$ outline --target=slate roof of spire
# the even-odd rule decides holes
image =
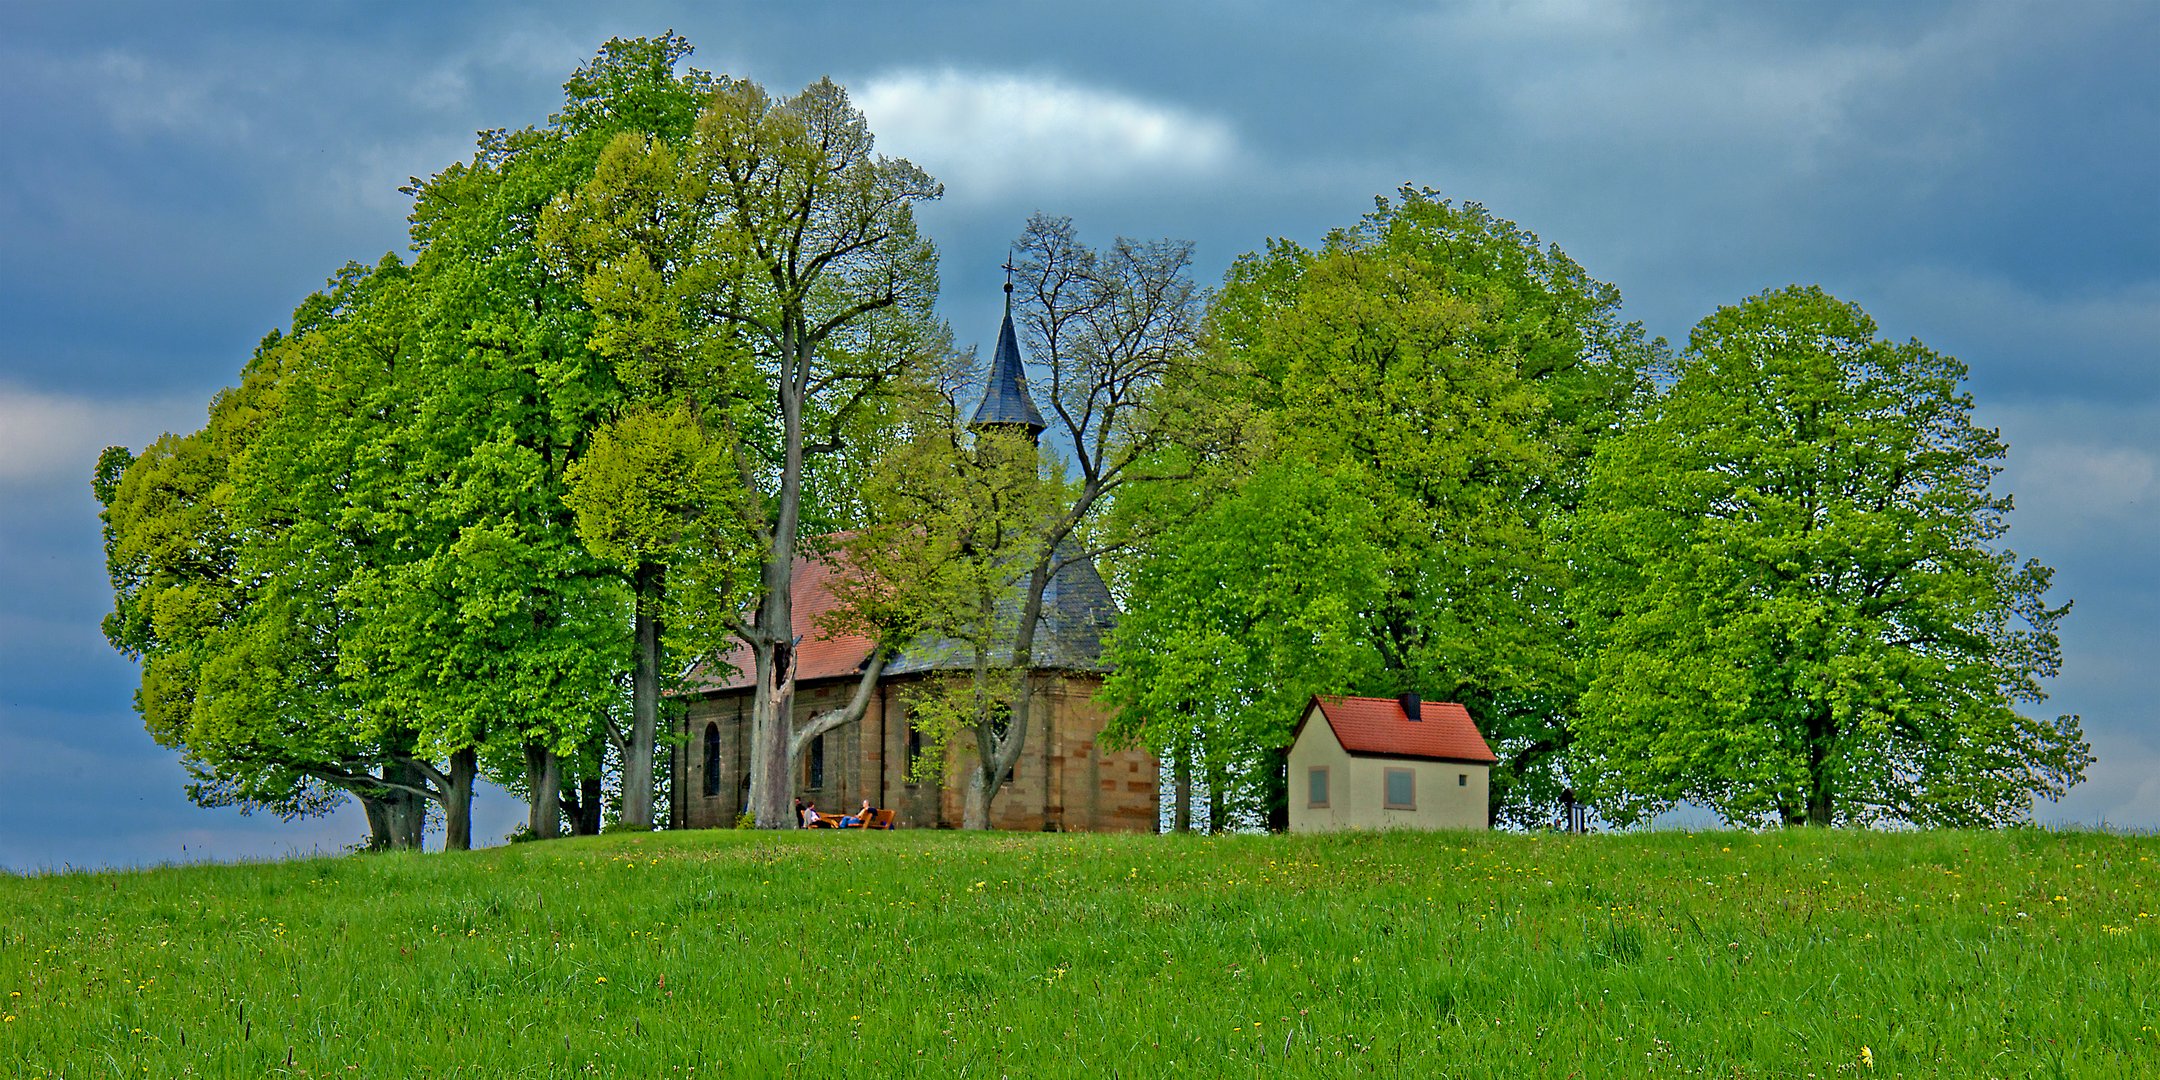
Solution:
[[[1031,435],[1039,435],[1047,426],[1028,392],[1025,371],[1019,351],[1011,311],[1011,287],[1008,283],[1003,318],[990,370],[984,397],[972,420],[973,425],[1017,425],[1027,427]]]

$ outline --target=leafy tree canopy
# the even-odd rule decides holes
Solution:
[[[1720,310],[1695,327],[1668,391],[1599,451],[1572,550],[1581,567],[1573,605],[1596,645],[1571,759],[1587,796],[1613,821],[1636,822],[1680,800],[1695,800],[1737,823],[1984,825],[2025,819],[2035,796],[2059,796],[2092,761],[2075,716],[2040,719],[2024,715],[2060,662],[2055,627],[2068,607],[2045,602],[2051,570],[2001,546],[2011,499],[1990,489],[2006,450],[1996,432],[1973,424],[1963,365],[1916,342],[1890,343],[1860,309],[1814,288],[1787,287]]]

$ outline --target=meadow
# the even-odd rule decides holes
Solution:
[[[1486,834],[1180,837],[1007,834],[694,832],[568,840],[454,854],[348,856],[277,863],[0,877],[0,1076],[445,1076],[1152,1077],[1175,1076],[2160,1076],[2160,839],[2014,829],[2006,832],[1792,832],[1541,836]]]

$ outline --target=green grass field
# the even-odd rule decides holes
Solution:
[[[1999,833],[1714,833],[1576,837],[1473,834],[1189,838],[904,832],[885,834],[697,832],[528,844],[467,854],[378,856],[0,879],[0,1076],[661,1076],[944,1077],[1328,1075],[2160,1076],[2160,840],[2024,830]]]

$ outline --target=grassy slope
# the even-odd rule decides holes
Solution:
[[[2006,833],[1809,833],[1535,837],[1471,834],[1235,838],[699,832],[523,845],[464,855],[382,856],[0,880],[0,1075],[560,1076],[584,1068],[603,1075],[995,1076],[1440,1075],[1850,1075],[2160,1075],[2160,840],[2021,831]]]

